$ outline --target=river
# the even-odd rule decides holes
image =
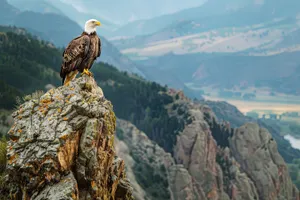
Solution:
[[[285,135],[284,138],[290,142],[293,148],[298,149],[300,150],[300,139],[298,139],[290,135]]]

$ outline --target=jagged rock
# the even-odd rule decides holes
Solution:
[[[182,165],[177,165],[169,152],[167,153],[160,147],[148,138],[145,133],[142,132],[129,122],[123,120],[117,119],[117,127],[121,129],[117,135],[116,146],[117,154],[125,160],[127,164],[127,173],[134,186],[134,195],[136,199],[162,199],[161,196],[153,197],[151,194],[151,188],[156,188],[162,193],[170,194],[169,198],[163,198],[163,199],[182,200],[191,200],[206,199],[204,192],[202,190],[194,181],[188,170]],[[145,168],[146,165],[150,170],[143,172],[142,176],[147,177],[159,176],[162,180],[167,179],[168,185],[160,185],[149,179],[146,186],[140,182],[137,168]]]
[[[8,152],[7,153],[8,160],[7,169],[11,191],[11,199],[30,199],[34,200],[47,199],[131,199],[132,189],[124,171],[124,162],[116,156],[114,148],[114,133],[116,125],[115,118],[111,103],[105,99],[102,90],[97,85],[93,78],[87,76],[83,76],[73,81],[69,86],[63,86],[56,89],[52,89],[38,99],[28,99],[13,115],[15,122],[9,132]]]
[[[238,162],[231,156],[230,150],[228,147],[224,149],[219,149],[217,156],[217,161],[219,164],[222,170],[223,184],[224,189],[231,199],[238,200],[248,200],[259,199],[258,193],[256,188],[253,182],[245,173],[241,172]]]
[[[177,137],[177,143],[174,149],[174,155],[175,159],[178,164],[182,164],[188,171],[191,176],[192,176],[195,188],[197,188],[200,194],[205,194],[201,199],[215,200],[227,197],[220,182],[222,179],[222,174],[216,162],[217,145],[211,133],[209,126],[205,120],[202,110],[200,106],[191,104],[189,107],[189,114],[193,120],[190,124],[186,125],[183,131]]]
[[[282,157],[278,152],[276,143],[267,130],[258,126],[257,124],[249,123],[235,130],[234,134],[230,140],[230,147],[232,154],[241,166],[241,169],[248,175],[255,185],[259,195],[259,199],[264,200],[299,200],[299,192],[293,185],[289,175],[287,167]]]
[[[196,200],[200,199],[202,200],[206,200],[205,194],[204,193],[201,188],[197,188],[194,183],[193,178],[189,173],[184,167],[183,165],[173,165],[169,170],[170,188],[172,192],[172,199],[179,200]]]
[[[181,192],[177,193],[180,198],[192,199],[196,197],[192,195],[186,196],[179,196],[188,191],[201,196],[197,199],[218,200],[227,200],[231,199],[238,200],[251,200],[255,199],[278,200],[299,200],[299,196],[298,191],[292,183],[287,170],[286,164],[280,155],[277,150],[276,143],[265,129],[259,129],[258,125],[255,125],[256,128],[249,130],[247,136],[239,135],[239,130],[235,131],[231,129],[230,124],[225,122],[221,124],[218,123],[215,115],[209,107],[186,101],[181,103],[185,104],[188,111],[189,118],[192,119],[192,123],[186,124],[183,130],[177,137],[177,142],[174,151],[174,157],[177,164],[182,164],[187,171],[182,169],[174,170],[182,173],[185,178],[180,178],[186,187]],[[193,180],[191,184],[187,184],[189,179]],[[196,192],[190,188],[197,188]],[[265,149],[266,153],[259,149]]]
[[[134,186],[134,195],[136,199],[160,199],[164,200],[170,198],[172,191],[169,190],[169,170],[170,166],[174,165],[174,161],[170,153],[166,153],[163,149],[149,139],[146,134],[142,132],[129,122],[117,118],[117,125],[118,129],[117,131],[116,150],[118,155],[126,161],[127,165],[127,173],[130,179]]]

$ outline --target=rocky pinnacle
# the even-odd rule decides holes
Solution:
[[[85,75],[70,83],[70,85],[52,89],[40,97],[25,98],[26,100],[13,115],[14,123],[9,132],[9,137],[7,159],[8,182],[10,190],[10,199],[55,200],[62,199],[78,200],[97,199],[101,200],[120,199],[132,199],[132,189],[128,180],[125,175],[124,162],[116,156],[114,148],[114,136],[116,125],[116,119],[110,102],[106,100],[100,87],[98,87],[94,79]]]

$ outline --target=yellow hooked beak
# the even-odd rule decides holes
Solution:
[[[96,26],[101,26],[101,23],[98,21],[95,22]]]

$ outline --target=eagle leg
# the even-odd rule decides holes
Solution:
[[[64,86],[69,86],[71,80],[69,76],[69,74],[67,74],[66,77],[64,84]]]
[[[70,82],[74,80],[74,79],[78,73],[78,71],[76,70],[74,71],[73,71],[66,75],[66,79],[64,83],[64,85],[69,86]]]
[[[85,68],[81,75],[85,74],[89,76],[93,76],[93,75],[89,70]]]
[[[73,81],[78,73],[78,70],[74,70],[76,71],[72,71],[70,74],[70,81]]]

